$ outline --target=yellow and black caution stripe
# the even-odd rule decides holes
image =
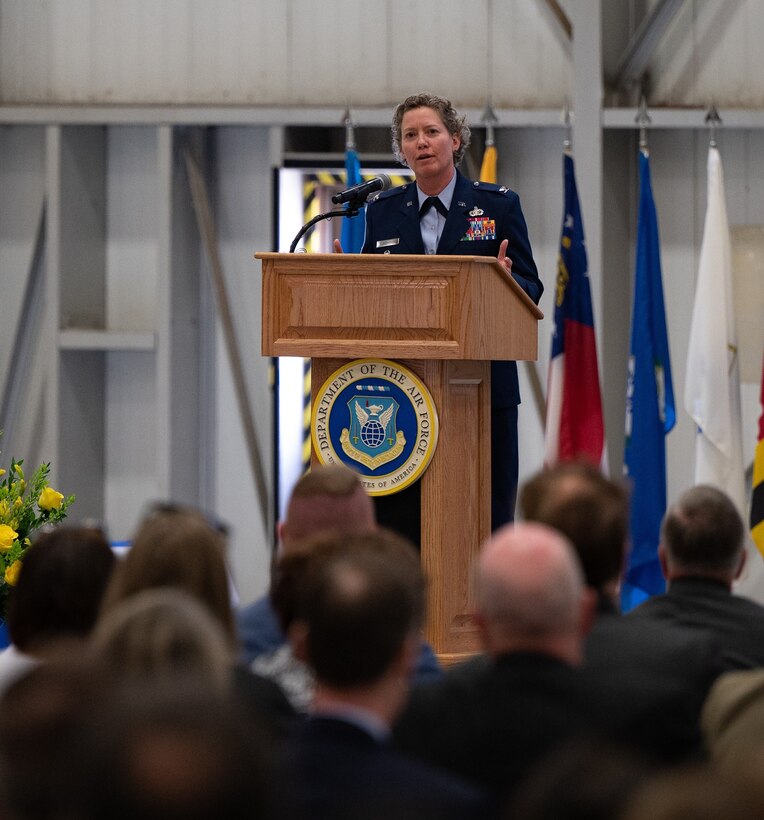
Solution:
[[[303,359],[303,405],[302,428],[303,433],[302,462],[303,472],[307,472],[310,467],[311,461],[311,359]]]
[[[306,224],[320,213],[320,198],[319,194],[322,186],[339,186],[343,184],[344,178],[344,173],[340,174],[328,172],[320,172],[306,175],[303,179],[303,224]],[[303,241],[306,252],[317,252],[318,232],[312,229]]]
[[[303,224],[306,224],[320,213],[320,195],[322,187],[328,187],[337,188],[345,185],[345,172],[317,171],[319,172],[303,175]],[[304,239],[304,246],[307,252],[318,252],[318,232],[312,229]],[[411,176],[399,174],[389,175],[392,188],[405,184],[411,180]],[[364,182],[374,178],[375,174],[363,174],[361,178]]]

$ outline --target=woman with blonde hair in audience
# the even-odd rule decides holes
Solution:
[[[229,688],[233,654],[230,644],[222,628],[204,606],[183,590],[157,587],[139,592],[112,607],[100,620],[90,642],[96,656],[108,671],[122,682],[147,682],[175,677],[191,677],[223,694]]]
[[[251,705],[271,723],[273,731],[279,734],[289,726],[295,714],[282,690],[273,682],[256,675],[238,663],[238,649],[225,556],[226,545],[221,527],[194,508],[163,504],[155,507],[140,523],[134,537],[132,546],[117,568],[105,596],[101,619],[106,621],[115,607],[144,591],[159,588],[164,595],[170,590],[182,590],[205,607],[223,633],[230,653],[228,666],[229,678],[234,693],[246,703]]]
[[[106,594],[103,607],[105,612],[116,604],[140,591],[158,587],[168,587],[182,589],[204,604],[218,621],[229,641],[235,646],[235,635],[228,577],[225,561],[225,541],[220,531],[198,510],[168,504],[155,507],[140,523],[134,536],[132,546],[118,567]]]

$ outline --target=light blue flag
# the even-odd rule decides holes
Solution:
[[[626,408],[626,440],[624,469],[632,485],[630,522],[631,550],[622,590],[622,610],[627,611],[653,595],[666,589],[657,554],[661,522],[666,508],[665,436],[675,425],[675,409],[663,295],[657,216],[651,188],[649,160],[646,151],[640,151],[640,187],[635,278]]]
[[[365,233],[365,205],[356,217],[343,217],[341,237],[341,243],[345,253],[359,253],[362,247]],[[357,150],[349,146],[346,150],[345,162],[346,176],[346,187],[351,187],[363,183]],[[347,210],[349,202],[344,206]]]

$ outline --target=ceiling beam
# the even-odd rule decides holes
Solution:
[[[659,0],[646,16],[630,40],[616,70],[613,85],[616,90],[626,90],[631,86],[640,82],[654,51],[682,4],[685,0]]]

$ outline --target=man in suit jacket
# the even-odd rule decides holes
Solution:
[[[698,485],[685,492],[667,512],[662,525],[659,558],[668,586],[666,593],[649,599],[625,616],[641,623],[677,623],[695,631],[713,635],[721,646],[724,670],[764,667],[764,607],[746,598],[733,594],[732,584],[742,571],[746,557],[744,542],[745,531],[742,519],[731,500],[722,491],[710,486]]]
[[[395,751],[389,743],[390,725],[407,698],[412,663],[417,652],[424,609],[424,580],[414,546],[391,531],[379,530],[368,534],[320,539],[301,557],[296,553],[284,562],[306,561],[293,587],[294,616],[289,636],[296,655],[307,661],[315,674],[316,686],[309,717],[296,738],[296,793],[307,818],[364,818],[395,819],[484,817],[491,806],[480,792]]]
[[[476,600],[477,616],[488,661],[450,670],[443,681],[414,689],[409,706],[394,729],[398,747],[490,789],[500,799],[506,799],[534,766],[563,743],[590,734],[593,724],[590,696],[577,671],[583,657],[583,638],[593,605],[592,597],[585,589],[579,564],[567,539],[545,526],[526,523],[506,526],[493,535],[480,554],[476,572]]]
[[[339,464],[314,467],[299,479],[291,493],[284,520],[279,522],[277,528],[279,551],[276,559],[292,550],[307,538],[326,531],[348,534],[368,532],[377,528],[372,501],[364,489],[357,474],[345,466]],[[237,629],[242,648],[243,661],[248,664],[275,653],[285,647],[286,639],[268,594],[239,609],[236,617]],[[424,681],[440,678],[442,671],[431,647],[422,641],[415,669],[417,679]]]
[[[456,169],[471,141],[469,128],[447,99],[429,94],[416,94],[398,104],[393,117],[393,150],[397,159],[416,173],[416,181],[379,195],[367,206],[363,253],[432,254],[495,256],[534,302],[538,303],[543,291],[534,260],[518,195],[504,186],[467,179]],[[491,373],[492,438],[492,530],[513,519],[518,471],[517,410],[520,400],[516,362],[492,362]]]
[[[701,755],[703,746],[699,723],[700,712],[710,687],[722,670],[719,647],[715,639],[678,625],[626,619],[620,615],[618,605],[619,584],[624,563],[628,537],[628,495],[624,483],[607,479],[595,466],[582,462],[567,462],[539,472],[522,486],[518,504],[524,518],[549,525],[568,537],[580,557],[587,584],[597,596],[597,614],[585,645],[585,660],[582,671],[597,702],[598,715],[606,735],[659,763],[672,763]]]

